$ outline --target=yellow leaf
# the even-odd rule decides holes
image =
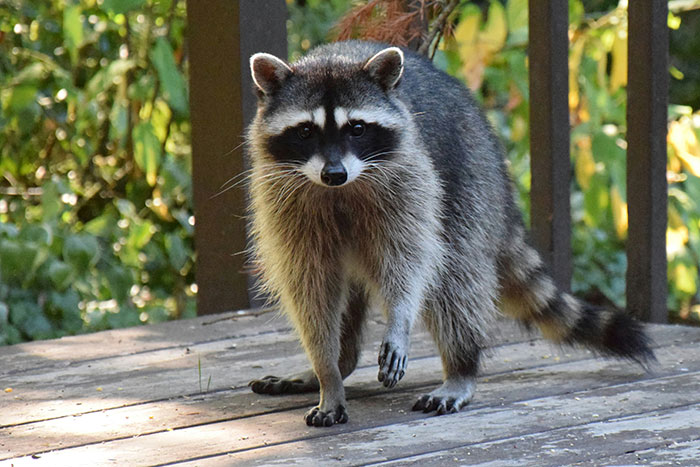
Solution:
[[[591,144],[591,140],[589,136],[585,136],[577,141],[578,152],[575,161],[575,173],[576,179],[579,185],[583,190],[587,190],[590,186],[591,177],[595,174],[595,161],[592,153]]]
[[[687,170],[694,175],[700,177],[700,144],[694,131],[693,130],[690,118],[686,117],[682,117],[681,119],[670,123],[668,131],[667,139],[675,154],[681,161]]]
[[[527,134],[527,122],[522,116],[516,115],[513,119],[512,123],[511,140],[516,142],[522,140]]]
[[[616,233],[619,239],[624,239],[628,228],[628,216],[627,203],[623,200],[620,192],[617,186],[613,186],[611,189],[611,206]]]
[[[497,1],[492,1],[488,10],[488,17],[483,30],[479,34],[479,39],[484,45],[487,51],[491,53],[499,51],[504,46],[507,36],[507,21],[505,9],[501,3]]]
[[[669,204],[668,215],[668,227],[666,235],[667,247],[667,256],[669,259],[674,257],[683,252],[684,248],[688,241],[689,237],[689,232],[680,214],[672,204]]]
[[[579,69],[583,54],[585,42],[585,38],[581,37],[572,44],[569,60],[569,107],[572,111],[578,107],[580,100],[579,87],[578,83]]]
[[[610,82],[610,88],[612,92],[627,84],[627,66],[628,56],[627,33],[626,28],[619,28],[616,32],[611,51],[612,59],[612,64]]]
[[[672,11],[668,13],[668,19],[667,21],[669,29],[678,30],[681,24],[681,17],[679,16],[674,15]]]
[[[481,11],[477,8],[471,8],[467,7],[461,15],[459,23],[455,29],[454,37],[460,47],[460,55],[462,55],[461,50],[462,46],[472,46],[476,41],[481,21]]]
[[[478,7],[469,4],[462,13],[459,24],[456,27],[454,36],[462,66],[461,70],[469,87],[473,90],[480,87],[483,77],[483,73],[485,69],[485,56],[484,51],[478,40],[481,21],[481,12]]]
[[[697,290],[696,277],[696,271],[684,264],[680,263],[675,265],[672,269],[670,275],[675,286],[678,290],[687,294],[691,295],[695,294]]]

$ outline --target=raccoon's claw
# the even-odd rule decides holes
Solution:
[[[323,427],[329,427],[337,423],[346,423],[349,417],[345,408],[341,403],[335,409],[327,412],[322,411],[318,406],[310,410],[305,414],[304,418],[308,426]]]
[[[274,395],[287,394],[296,394],[315,391],[318,390],[318,384],[313,381],[300,377],[294,377],[282,378],[270,375],[259,379],[253,380],[248,383],[253,392],[260,394]]]
[[[457,399],[453,397],[438,397],[427,394],[422,396],[417,400],[412,409],[414,411],[422,411],[426,413],[436,411],[438,415],[442,415],[446,414],[459,412],[460,408],[457,403]]]
[[[378,359],[379,368],[378,379],[386,388],[392,388],[404,377],[407,364],[407,357],[406,352],[389,342],[385,342],[381,346]]]
[[[431,412],[435,411],[439,415],[458,412],[469,403],[472,398],[475,388],[475,379],[472,377],[453,377],[444,382],[442,386],[428,394],[420,396],[414,405],[412,410],[416,411]]]

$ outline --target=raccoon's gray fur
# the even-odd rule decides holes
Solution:
[[[288,377],[269,376],[250,383],[256,393],[277,394],[320,390],[320,403],[304,416],[308,425],[325,426],[348,421],[343,379],[354,370],[359,356],[362,325],[368,309],[380,309],[388,322],[379,353],[379,381],[392,388],[406,371],[410,331],[417,317],[421,316],[439,348],[444,370],[444,385],[417,400],[413,410],[456,412],[472,399],[481,348],[487,343],[486,329],[500,308],[524,324],[538,326],[546,337],[560,343],[579,344],[601,353],[644,362],[654,357],[641,325],[624,314],[594,309],[556,288],[537,252],[528,244],[500,145],[467,89],[455,79],[434,68],[428,60],[404,50],[375,43],[353,41],[323,45],[292,65],[265,53],[251,56],[251,67],[258,94],[258,111],[248,135],[252,169],[250,184],[254,252],[265,287],[293,321],[312,365],[312,370]]]

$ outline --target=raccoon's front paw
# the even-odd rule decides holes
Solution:
[[[322,411],[320,406],[315,407],[307,412],[304,417],[305,421],[308,426],[323,427],[329,427],[337,423],[346,423],[348,420],[348,414],[344,405],[338,404],[335,409],[328,411]]]
[[[394,387],[398,382],[404,376],[407,365],[407,345],[398,345],[390,341],[386,341],[381,344],[378,360],[379,368],[378,379],[385,387],[390,388]]]

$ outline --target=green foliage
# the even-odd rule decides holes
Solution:
[[[185,18],[184,0],[160,1],[150,0],[14,1],[0,4],[0,264],[0,344],[138,324],[194,314],[192,226],[188,102],[183,53]]]

